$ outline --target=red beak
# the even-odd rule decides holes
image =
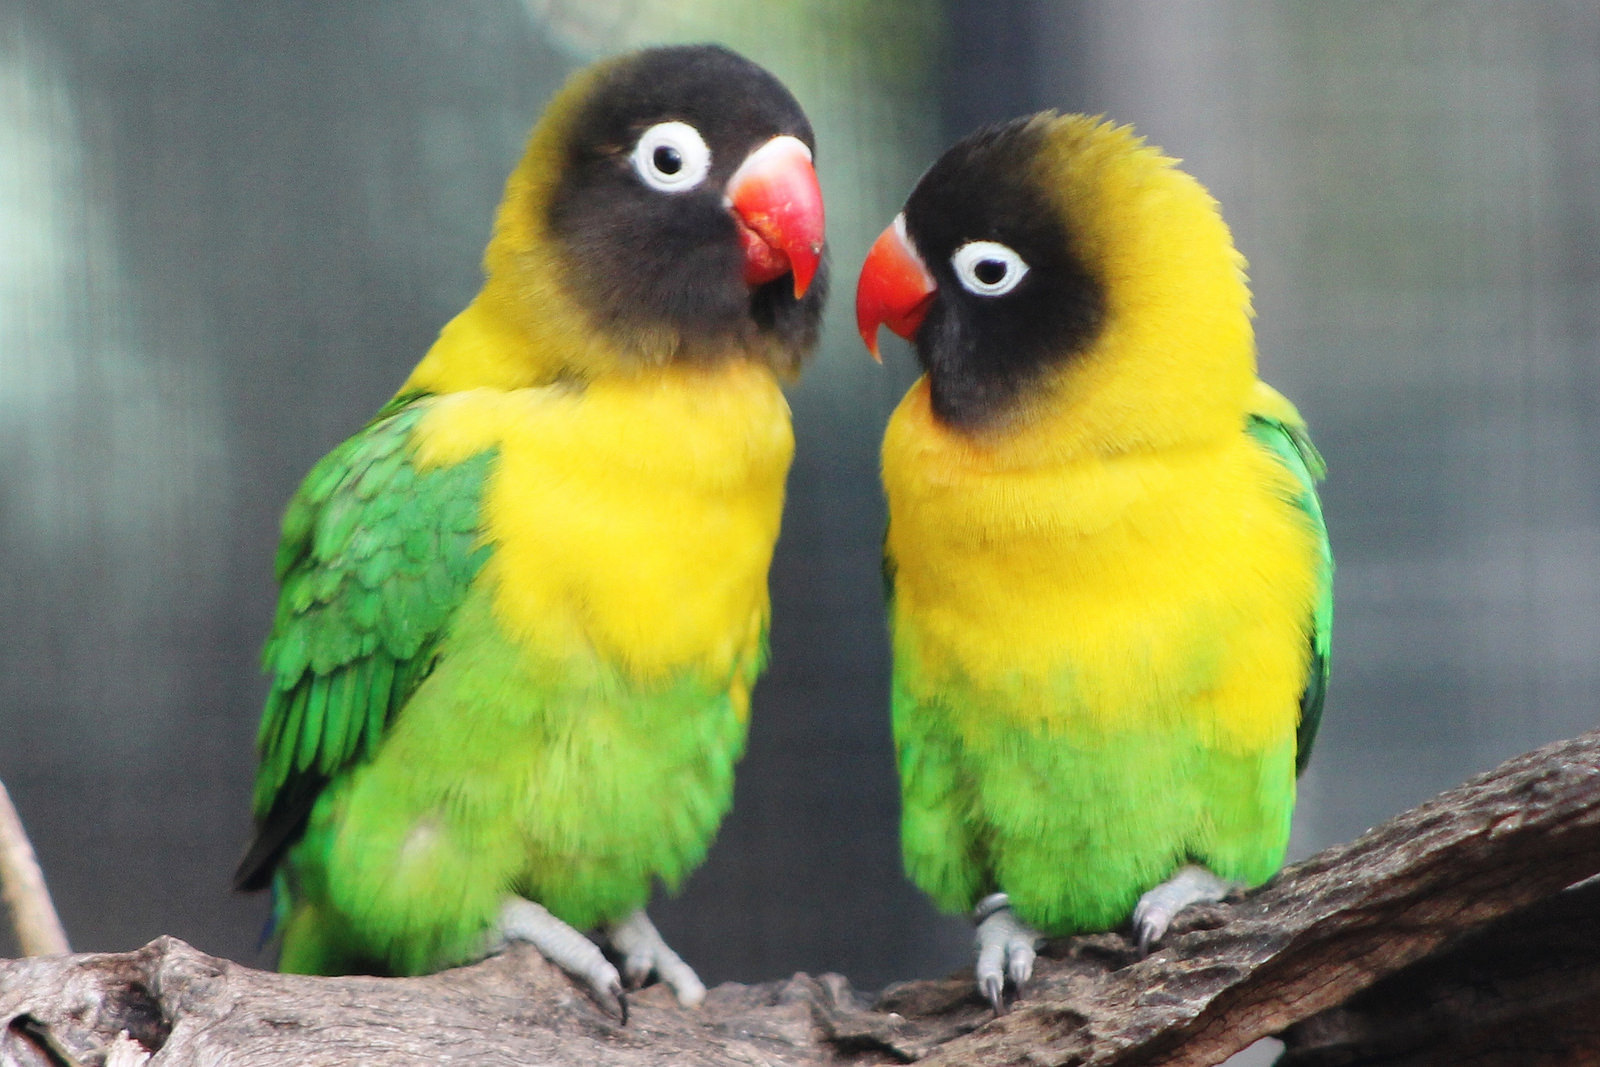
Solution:
[[[731,177],[726,188],[727,200],[739,226],[744,252],[744,281],[752,287],[763,285],[787,273],[793,273],[795,298],[803,297],[820,263],[824,240],[824,208],[810,150],[799,139],[786,135],[773,138],[750,154]]]
[[[903,213],[878,237],[868,254],[859,277],[856,300],[857,323],[862,337],[873,358],[881,362],[877,341],[878,327],[885,324],[895,333],[907,339],[914,338],[937,291],[936,283],[906,236]]]

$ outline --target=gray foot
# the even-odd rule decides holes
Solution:
[[[1142,895],[1134,911],[1132,920],[1135,937],[1142,957],[1164,936],[1176,914],[1191,904],[1220,901],[1233,887],[1233,883],[1227,882],[1200,865],[1184,865],[1171,878]]]
[[[626,1025],[627,1010],[622,981],[615,967],[608,962],[598,946],[576,929],[557,918],[541,905],[517,896],[508,896],[503,903],[499,918],[497,936],[493,940],[491,950],[502,948],[512,940],[531,943],[546,959],[586,985],[602,1008]]]
[[[1031,977],[1036,956],[1036,949],[1043,939],[1038,933],[1015,918],[1010,909],[1007,893],[995,893],[983,898],[973,912],[977,925],[974,941],[976,954],[975,975],[978,987],[998,1015],[1005,1013],[1004,986],[1008,977],[1018,993]]]
[[[644,911],[640,909],[608,930],[608,940],[623,960],[623,973],[630,988],[639,988],[654,972],[673,992],[684,1007],[698,1007],[705,999],[706,989],[694,971],[666,944]]]

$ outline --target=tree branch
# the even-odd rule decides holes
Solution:
[[[633,995],[630,1026],[618,1027],[564,977],[526,948],[465,969],[416,979],[313,978],[256,972],[164,938],[135,952],[0,963],[0,1063],[92,1062],[125,1029],[163,1064],[387,1064],[439,1062],[637,1065],[646,1063],[820,1065],[909,1062],[976,1065],[1212,1065],[1263,1036],[1287,1031],[1295,1062],[1323,1067],[1382,1050],[1421,1048],[1460,1018],[1489,1019],[1492,1001],[1505,1022],[1480,1056],[1436,1062],[1529,1063],[1519,1044],[1536,1033],[1544,1048],[1595,1049],[1600,960],[1570,937],[1581,916],[1591,934],[1599,890],[1563,888],[1600,871],[1600,731],[1530,753],[1297,866],[1239,901],[1185,911],[1163,950],[1142,961],[1118,933],[1068,939],[1048,947],[1034,982],[1012,1014],[993,1020],[964,975],[891,987],[870,1007],[837,975],[716,988],[700,1011],[684,1011],[659,987]],[[1387,977],[1454,992],[1452,1015],[1433,1012],[1420,992],[1410,1005],[1374,984]],[[1536,931],[1571,951],[1522,954],[1507,964],[1499,950]],[[51,1059],[42,1049],[48,1040],[75,1059]]]
[[[1463,1066],[1513,1062],[1525,1067],[1595,1061],[1600,1039],[1600,880],[1592,879],[1465,937],[1450,947],[1388,977],[1338,1007],[1296,1024],[1284,1035],[1289,1049],[1277,1067],[1342,1067],[1349,1064],[1380,1062],[1388,1067]]]
[[[4,784],[0,782],[0,894],[4,899],[24,955],[64,954],[71,951],[30,842]]]

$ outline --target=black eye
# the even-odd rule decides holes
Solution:
[[[682,169],[683,161],[681,154],[676,148],[666,145],[662,145],[655,148],[652,159],[653,164],[658,172],[664,175],[675,175]]]
[[[988,286],[996,285],[1004,279],[1009,266],[1004,262],[996,259],[984,259],[977,263],[973,269],[974,274],[979,281]]]

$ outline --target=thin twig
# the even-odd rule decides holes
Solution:
[[[4,785],[0,782],[0,895],[6,903],[23,955],[59,955],[71,952],[67,938],[54,906],[33,849]]]

